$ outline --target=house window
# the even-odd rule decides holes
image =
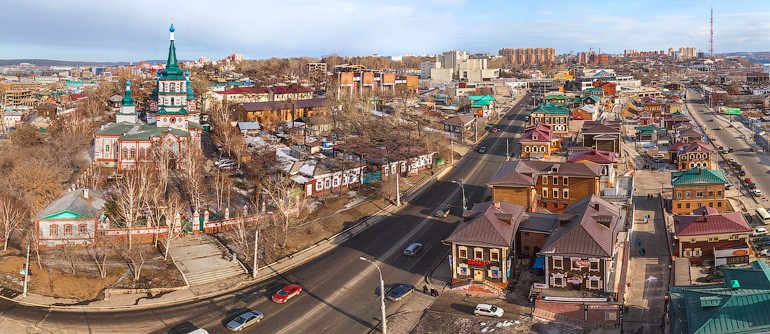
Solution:
[[[686,191],[685,193],[685,197],[688,198],[690,198],[690,194],[691,195],[689,191]]]
[[[563,177],[562,179],[563,185],[569,185],[568,178],[569,177]]]
[[[50,236],[58,236],[59,232],[58,225],[51,225],[49,228],[49,232]]]
[[[564,199],[568,199],[569,197],[569,189],[563,189],[563,197]]]
[[[104,152],[107,154],[109,154],[110,150],[110,145],[108,144],[106,144],[104,148]]]
[[[481,248],[474,248],[474,259],[479,260],[483,260],[483,249]]]
[[[88,235],[88,229],[86,224],[80,224],[78,228],[78,234],[81,235]]]
[[[559,190],[557,189],[553,189],[553,198],[558,198],[559,196],[558,197],[559,193]]]
[[[683,192],[679,191],[677,192],[676,193],[676,198],[680,198],[682,197],[682,193]]]
[[[559,181],[558,176],[553,176],[553,185],[558,185],[559,183]]]
[[[722,191],[717,191],[717,195],[720,196],[722,195]]]
[[[590,262],[589,270],[592,271],[599,271],[600,261],[601,260],[595,259],[591,259]]]
[[[542,180],[542,184],[544,185],[548,185],[548,178],[547,176],[543,176]]]
[[[458,248],[458,257],[463,259],[467,259],[467,251],[468,253],[467,247],[461,246],[459,247]]]
[[[131,148],[129,152],[129,155],[130,159],[135,159],[136,155],[136,150],[135,148]]]
[[[556,269],[563,269],[563,258],[561,257],[553,257],[553,268]]]
[[[698,257],[702,256],[702,253],[701,248],[695,248],[692,253],[692,255]]]
[[[331,184],[331,180],[329,178],[325,178],[324,181],[324,187],[326,188],[330,188]]]
[[[685,208],[689,209],[690,207],[690,203],[685,203]]]
[[[563,287],[566,285],[566,281],[563,274],[561,274],[555,273],[551,278],[551,285],[557,287]]]
[[[499,250],[495,249],[494,250],[490,250],[490,261],[493,262],[499,262],[500,260],[500,255]]]
[[[64,227],[64,236],[71,236],[72,234],[72,225],[70,224],[65,224]]]
[[[681,209],[682,207],[681,203],[677,203],[677,209]]]
[[[593,290],[597,290],[601,289],[602,281],[599,276],[589,276],[588,279],[588,289]]]
[[[170,103],[171,105],[175,105],[175,98],[173,97],[170,98]]]
[[[524,146],[524,151],[528,153],[530,152],[530,146]]]
[[[321,191],[323,188],[323,183],[321,181],[317,181],[316,184],[316,191]]]
[[[722,207],[722,202],[717,202],[717,207]]]
[[[692,250],[690,248],[686,248],[685,250],[684,248],[684,257],[691,257],[692,255]]]
[[[739,240],[740,236],[741,235],[731,235],[729,238],[729,240]]]
[[[128,149],[124,147],[122,150],[122,157],[123,159],[127,159],[128,157]]]
[[[709,191],[708,195],[709,197],[713,197],[714,196],[714,192],[713,191]]]
[[[719,237],[718,236],[716,237],[710,237],[708,238],[708,242],[715,242],[719,241]]]
[[[543,188],[542,191],[542,196],[543,198],[547,198],[548,196],[548,188]]]
[[[703,197],[703,192],[696,192],[696,197],[701,198]]]

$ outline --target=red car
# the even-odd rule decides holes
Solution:
[[[495,133],[499,131],[499,129],[497,128],[492,128],[491,131],[493,133]]]
[[[272,300],[277,303],[284,303],[294,296],[299,295],[303,288],[298,284],[291,284],[284,287],[272,296]]]

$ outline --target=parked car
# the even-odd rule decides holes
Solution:
[[[741,170],[738,172],[739,176],[745,176],[746,174],[745,170]]]
[[[764,249],[760,252],[760,256],[770,256],[770,249]]]
[[[765,248],[770,247],[770,240],[766,241],[765,241],[758,243],[757,242],[757,246],[764,249]]]
[[[752,233],[752,236],[764,236],[768,234],[768,232],[766,228],[764,227],[758,227],[760,228],[756,228]]]
[[[435,216],[438,217],[444,218],[448,216],[450,212],[450,207],[445,205],[444,206],[440,206],[435,213]]]
[[[734,148],[733,147],[729,147],[728,149],[728,153],[730,153],[734,152]]]
[[[726,184],[725,187],[726,190],[729,190],[734,188],[736,186],[733,184]]]
[[[761,191],[757,189],[756,189],[756,185],[753,181],[746,186],[755,194],[756,197],[761,196]],[[756,193],[757,191],[759,194],[757,195]],[[755,189],[756,191],[755,193],[754,191]]]
[[[741,134],[740,136],[739,134],[739,139],[745,139],[745,135]]]
[[[715,128],[715,130],[721,130],[724,128],[721,126],[717,126],[719,127]]]
[[[420,243],[413,242],[415,243],[413,243],[409,244],[403,252],[404,255],[409,256],[414,256],[418,254],[420,252],[423,247],[424,246]]]
[[[770,236],[764,235],[765,236],[760,236],[753,239],[753,240],[756,244],[760,244],[765,242],[770,241]]]
[[[215,162],[214,163],[215,166],[219,166],[226,163],[230,163],[231,165],[235,161],[229,158],[223,158]]]
[[[478,153],[485,153],[487,149],[487,147],[486,146],[482,146],[478,149]]]
[[[386,298],[393,301],[398,301],[402,299],[414,291],[414,286],[406,284],[399,284],[391,289],[386,295]]]
[[[493,133],[495,133],[499,131],[499,129],[497,128],[492,128],[491,131]]]
[[[762,194],[761,190],[757,189],[753,189],[752,192],[753,196],[757,197],[761,197],[762,195]]]
[[[297,284],[291,284],[284,287],[278,291],[272,296],[272,300],[277,303],[284,303],[293,297],[298,295],[301,293],[302,289],[301,285]]]
[[[490,316],[499,318],[503,316],[504,310],[495,306],[488,304],[478,304],[474,310],[474,315]]]
[[[728,163],[732,164],[735,163],[735,159],[733,157],[729,157],[731,158],[728,158]]]
[[[243,313],[236,318],[231,321],[227,323],[226,327],[232,331],[241,331],[246,327],[255,323],[261,321],[264,316],[263,313],[255,310],[251,310]]]

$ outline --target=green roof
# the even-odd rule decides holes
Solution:
[[[493,101],[497,100],[492,96],[488,95],[480,95],[476,96],[470,96],[467,98],[471,101]]]
[[[640,130],[638,134],[641,136],[650,136],[655,132],[652,130],[642,130],[641,132]]]
[[[481,107],[488,106],[492,103],[490,101],[486,100],[479,100],[472,103],[471,107]]]
[[[532,112],[533,113],[544,113],[554,115],[569,115],[570,113],[569,109],[565,107],[562,106],[545,104],[546,105],[542,105],[537,109]]]
[[[188,111],[183,107],[176,111],[169,111],[164,108],[160,108],[157,113],[158,114],[167,115],[184,114],[188,114]]]
[[[719,170],[714,170],[696,167],[689,170],[684,171],[672,172],[671,176],[672,186],[691,185],[720,184],[726,184],[727,182],[723,171]]]
[[[119,136],[130,131],[134,126],[137,126],[137,124],[121,122],[122,123],[115,123],[107,125],[103,129],[99,130],[96,134],[100,135],[109,136]]]
[[[134,100],[131,94],[130,85],[130,81],[127,80],[125,94],[122,100],[122,105],[125,106],[134,106]]]
[[[591,87],[584,90],[582,91],[587,92],[599,92],[599,91],[603,92],[603,89],[599,87]]]
[[[548,95],[543,98],[546,100],[555,100],[553,99],[560,100],[566,100],[567,98],[566,96],[558,94],[551,94],[553,95]]]
[[[723,284],[717,284],[675,287],[669,289],[671,297],[669,307],[670,333],[684,333],[711,334],[722,333],[765,333],[770,331],[770,281],[766,280],[770,274],[767,266],[763,260],[753,261],[750,267],[726,267],[722,268],[725,278]]]
[[[590,95],[586,97],[589,98],[593,100],[597,103],[601,101],[601,97],[594,95]]]
[[[653,131],[664,130],[664,128],[662,128],[652,125],[647,125],[643,126],[638,126],[634,128],[635,130],[640,131]]]
[[[121,139],[126,140],[149,140],[150,138],[163,136],[165,133],[169,132],[179,137],[186,137],[189,132],[173,128],[158,127],[154,125],[144,125],[139,132],[131,133],[121,137]]]

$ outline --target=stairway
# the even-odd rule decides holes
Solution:
[[[204,234],[199,235],[185,236],[173,240],[169,250],[169,254],[185,277],[188,285],[192,287],[199,286],[219,281],[236,276],[246,274],[246,272],[239,262],[232,262],[226,248],[217,240],[214,237]]]

